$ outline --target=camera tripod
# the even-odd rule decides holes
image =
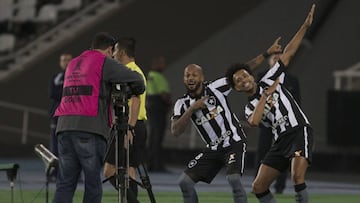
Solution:
[[[115,152],[115,175],[104,180],[103,183],[115,177],[115,185],[118,191],[118,202],[124,203],[129,201],[133,202],[137,202],[136,197],[129,188],[129,184],[130,180],[132,181],[141,187],[147,190],[151,203],[156,203],[147,171],[143,164],[136,168],[141,180],[141,183],[133,179],[128,175],[129,167],[129,149],[130,145],[127,133],[129,129],[128,122],[128,114],[129,110],[128,103],[128,97],[127,88],[126,84],[114,84],[112,91],[112,101],[114,112],[114,116],[113,125],[111,129],[110,138],[108,144],[108,148],[106,153],[105,160],[106,160],[110,153],[112,144],[114,144]],[[134,130],[130,129],[133,135],[135,136]]]

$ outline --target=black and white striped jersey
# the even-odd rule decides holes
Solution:
[[[258,103],[264,90],[273,84],[274,81],[279,77],[280,81],[274,93],[268,97],[265,106],[263,117],[261,121],[264,126],[272,129],[274,136],[275,140],[280,136],[298,128],[310,124],[306,116],[289,91],[285,87],[283,84],[285,75],[284,71],[285,67],[281,61],[279,61],[271,68],[268,71],[261,79],[258,84],[257,90],[255,94],[247,99],[249,99],[248,103],[245,107],[245,116],[247,119],[252,115],[254,110]]]
[[[202,96],[208,96],[206,103],[207,108],[200,109],[193,113],[191,119],[194,125],[198,131],[203,141],[207,143],[207,146],[214,150],[227,147],[234,143],[241,141],[246,142],[246,136],[235,114],[231,110],[227,98],[228,95],[232,90],[230,86],[227,82],[226,78],[221,78],[204,85]],[[183,97],[178,99],[174,107],[173,118],[181,117],[184,113],[197,99],[189,97],[189,94],[185,94]]]

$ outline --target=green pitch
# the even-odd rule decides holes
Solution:
[[[360,195],[345,195],[323,194],[310,194],[310,202],[321,203],[338,203],[342,202],[347,203],[359,203]],[[46,199],[45,198],[45,191],[25,190],[16,189],[13,193],[14,195],[13,203],[44,203]],[[232,198],[231,193],[217,192],[199,192],[199,202],[208,203],[228,203],[232,202]],[[154,192],[157,203],[182,203],[182,198],[180,192]],[[116,192],[105,191],[103,195],[102,203],[113,203],[118,202]],[[11,203],[11,194],[10,190],[6,190],[2,189],[0,192],[0,203]],[[288,203],[295,202],[293,195],[277,195],[276,198],[278,203]],[[141,203],[148,203],[150,202],[146,192],[140,190],[139,195],[139,199]],[[74,199],[74,203],[78,203],[82,202],[82,197],[83,193],[83,191],[76,192]],[[249,193],[248,196],[248,203],[256,203],[258,202],[253,194]],[[49,191],[49,202],[51,202],[53,195],[53,191]]]

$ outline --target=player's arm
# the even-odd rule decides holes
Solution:
[[[267,51],[259,55],[246,63],[249,67],[252,71],[253,70],[259,66],[266,58],[273,54],[280,53],[282,50],[282,48],[279,42],[281,38],[282,37],[278,37],[274,42],[267,50]]]
[[[252,115],[248,118],[248,121],[249,125],[254,126],[258,126],[260,123],[263,116],[265,105],[268,97],[275,91],[277,86],[279,83],[279,79],[278,77],[275,81],[268,89],[264,90],[264,91],[261,96],[258,103],[257,104]]]
[[[206,107],[205,100],[208,97],[203,97],[195,102],[187,109],[185,111],[180,117],[173,117],[171,120],[171,133],[176,136],[178,136],[182,134],[185,130],[190,120],[192,115],[196,110],[201,109]]]
[[[307,30],[311,25],[313,21],[313,16],[315,9],[315,4],[313,4],[311,9],[309,12],[307,17],[304,22],[300,28],[287,45],[284,50],[284,53],[281,55],[280,59],[285,66],[287,66],[290,62],[292,58],[295,54],[300,45],[305,34]]]

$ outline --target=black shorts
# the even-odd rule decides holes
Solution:
[[[211,183],[211,182],[224,165],[226,168],[226,174],[234,174],[236,173],[243,174],[245,157],[246,149],[246,143],[240,142],[223,149],[216,150],[206,149],[189,162],[187,168],[184,172],[195,182],[202,181],[207,183]]]
[[[285,135],[280,136],[274,143],[262,161],[262,163],[278,170],[281,172],[287,169],[289,166],[291,159],[296,156],[300,156],[305,157],[311,165],[312,157],[313,135],[312,127],[308,126],[304,126],[294,131]]]
[[[134,128],[135,135],[133,141],[133,145],[130,146],[129,155],[130,160],[128,164],[132,167],[137,167],[145,161],[145,155],[147,134],[146,125],[144,121],[140,120],[138,120]],[[115,147],[115,141],[111,143],[110,142],[110,147],[108,155],[105,161],[111,164],[115,165],[115,150],[114,145]],[[119,160],[120,164],[122,160]]]

